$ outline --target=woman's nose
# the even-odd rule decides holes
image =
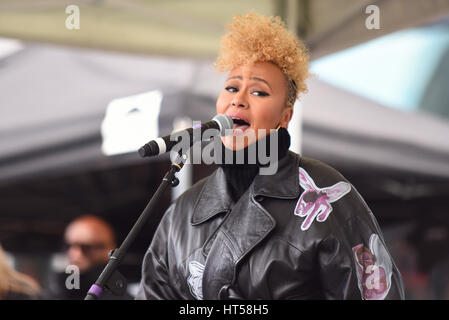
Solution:
[[[240,91],[233,97],[232,104],[233,107],[243,108],[247,108],[248,106],[248,104],[244,96],[244,92]]]
[[[232,105],[233,107],[242,108],[247,108],[248,106],[248,102],[246,98],[246,89],[244,88],[240,88],[240,90],[235,93],[232,99]]]

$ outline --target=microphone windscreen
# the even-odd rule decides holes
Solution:
[[[233,128],[234,124],[232,118],[224,114],[217,114],[212,120],[216,121],[219,124],[220,128],[220,132],[221,136],[224,136]],[[228,132],[225,131],[229,130],[228,131]]]

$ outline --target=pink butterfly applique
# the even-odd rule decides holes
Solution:
[[[383,300],[387,295],[391,287],[392,267],[392,262],[389,255],[377,234],[371,234],[369,241],[369,247],[365,247],[364,244],[360,244],[352,248],[356,262],[358,283],[359,288],[363,298],[367,300]]]
[[[299,168],[299,175],[300,185],[304,190],[299,199],[294,211],[294,214],[302,217],[306,217],[301,226],[301,230],[305,231],[309,228],[316,217],[317,221],[322,222],[326,220],[332,211],[331,203],[338,200],[349,192],[350,192],[351,188],[350,184],[346,182],[339,182],[332,186],[323,188],[318,188],[313,180],[303,168]]]

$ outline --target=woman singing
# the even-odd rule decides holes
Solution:
[[[320,161],[304,157],[289,151],[290,137],[286,129],[292,117],[294,102],[307,88],[309,54],[302,42],[288,32],[280,19],[251,14],[244,16],[236,16],[222,40],[220,54],[216,62],[218,71],[229,72],[216,105],[216,113],[228,115],[235,120],[232,134],[222,138],[222,150],[234,160],[243,154],[245,161],[239,164],[223,161],[214,173],[192,186],[169,207],[158,228],[143,261],[142,278],[137,299],[404,299],[401,276],[388,251],[375,218],[358,192],[339,172]],[[268,166],[258,158],[251,163],[251,149],[258,154],[263,143],[271,164],[275,164],[276,171],[261,173]]]

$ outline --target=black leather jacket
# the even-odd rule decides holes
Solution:
[[[404,299],[401,276],[385,245],[381,231],[373,215],[362,198],[352,185],[337,171],[321,162],[289,152],[279,163],[276,175],[257,175],[249,188],[235,204],[229,195],[223,171],[220,167],[210,176],[198,182],[175,201],[166,212],[143,261],[142,278],[136,299]]]

